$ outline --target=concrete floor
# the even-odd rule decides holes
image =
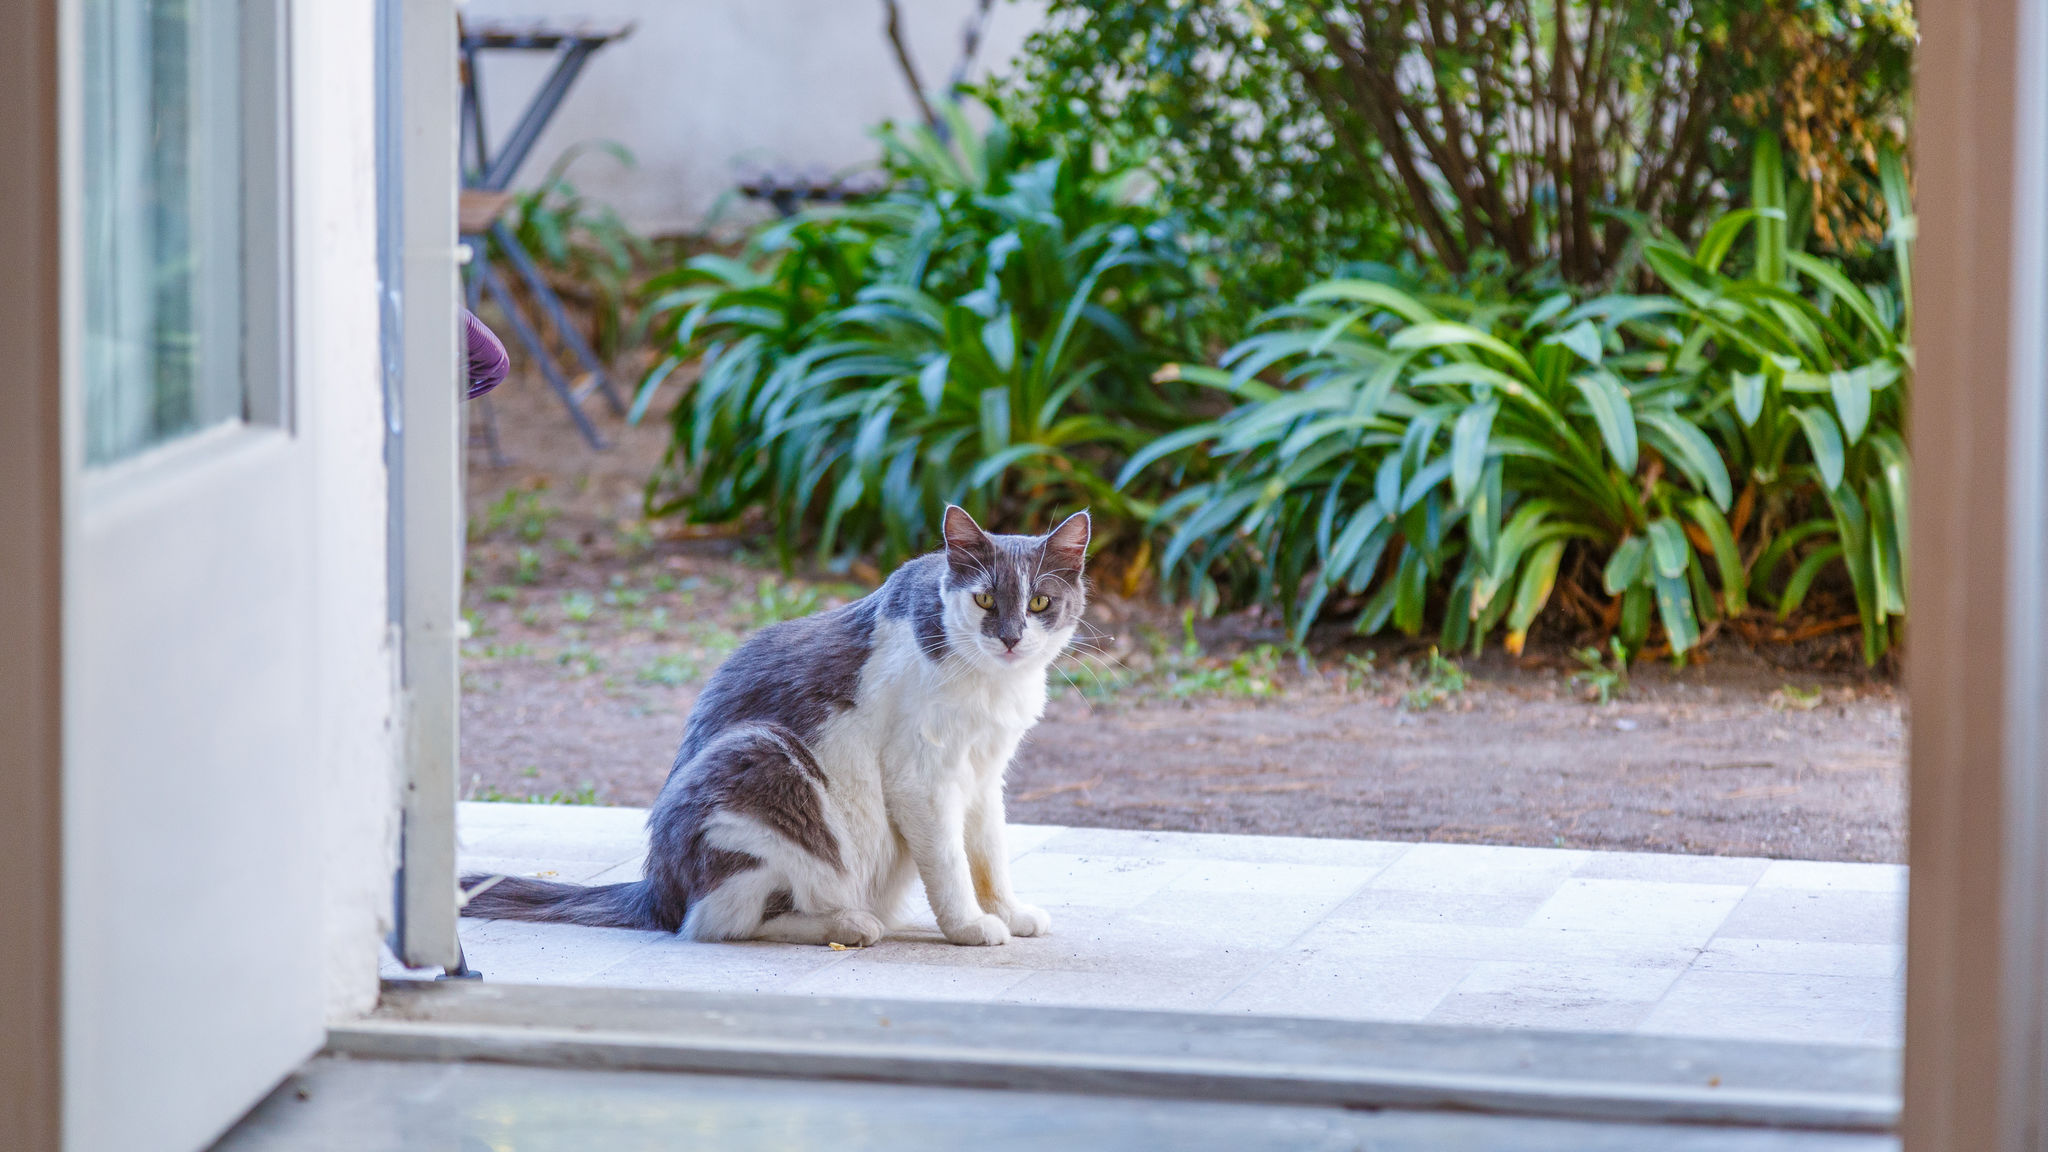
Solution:
[[[901,928],[877,947],[855,952],[768,944],[697,944],[659,933],[463,920],[467,957],[487,981],[1089,1006],[1893,1046],[1901,1042],[1905,870],[1901,866],[1515,848],[1016,826],[1010,830],[1018,894],[1052,912],[1052,935],[979,950],[945,944],[918,894]],[[643,810],[471,802],[461,806],[462,867],[596,883],[636,877],[644,848]]]

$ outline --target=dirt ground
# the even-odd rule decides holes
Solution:
[[[1563,646],[1514,661],[1497,651],[1460,664],[1432,663],[1427,647],[1381,641],[1318,645],[1311,660],[1281,655],[1278,629],[1249,614],[1196,624],[1150,600],[1103,597],[1089,611],[1100,652],[1067,664],[1045,721],[1032,733],[1010,775],[1010,815],[1015,820],[1088,826],[1579,847],[1870,861],[1904,859],[1903,703],[1890,680],[1857,672],[1784,671],[1766,654],[1719,643],[1702,666],[1635,665],[1619,698],[1602,706]],[[493,397],[508,463],[496,468],[474,440],[468,456],[469,542],[462,735],[465,793],[473,798],[644,805],[659,791],[697,687],[751,629],[863,595],[878,576],[862,567],[787,577],[744,536],[642,521],[639,492],[667,442],[661,418],[630,429],[592,398],[588,409],[616,446],[591,452],[535,374],[520,373]]]

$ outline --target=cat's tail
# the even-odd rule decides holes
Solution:
[[[467,917],[578,924],[585,926],[674,931],[679,924],[664,923],[650,885],[643,881],[587,886],[523,877],[479,873],[462,876],[461,887],[467,897],[460,914]]]

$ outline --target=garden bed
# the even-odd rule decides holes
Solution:
[[[1091,614],[1111,659],[1076,668],[1011,772],[1011,818],[1068,825],[1628,849],[1869,861],[1903,860],[1904,791],[1902,702],[1889,679],[1856,671],[1847,643],[1750,651],[1724,638],[1686,669],[1638,662],[1619,701],[1595,705],[1564,645],[1535,633],[1521,660],[1498,652],[1462,664],[1466,683],[1406,642],[1317,643],[1309,663],[1279,655],[1277,623],[1245,614],[1200,624],[1189,647],[1180,614],[1146,600],[1104,597]],[[509,467],[492,469],[481,450],[469,453],[469,544],[463,722],[465,797],[647,804],[663,782],[691,700],[715,664],[753,628],[861,594],[879,574],[859,568],[790,579],[746,537],[640,521],[640,488],[666,446],[666,424],[652,417],[638,429],[600,420],[619,446],[592,454],[533,375],[517,374],[496,398]]]

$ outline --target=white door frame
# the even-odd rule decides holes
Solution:
[[[402,558],[397,593],[402,599],[402,717],[406,772],[402,818],[397,950],[406,965],[461,971],[456,880],[455,830],[459,775],[459,639],[463,543],[461,452],[462,352],[457,348],[460,325],[456,209],[459,186],[457,33],[453,0],[404,0],[399,31],[400,53],[403,284],[402,476],[398,491]]]

